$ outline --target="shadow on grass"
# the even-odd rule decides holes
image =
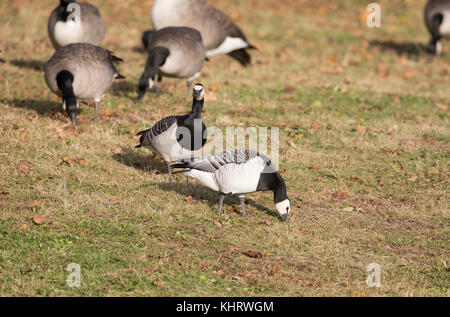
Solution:
[[[44,69],[45,62],[44,62],[37,60],[29,60],[17,59],[13,59],[15,60],[11,60],[10,63],[18,67],[23,68],[31,69],[37,71],[43,71]]]
[[[174,182],[160,183],[151,183],[150,186],[155,186],[165,191],[172,191],[184,196],[190,196],[196,200],[202,200],[207,202],[210,208],[217,210],[219,202],[219,193],[213,191],[208,189],[202,185],[196,184],[191,179],[189,183],[183,182],[176,182],[176,179]],[[241,214],[241,208],[239,199],[237,195],[230,195],[225,198],[222,213],[226,210],[227,206],[235,206],[237,211]],[[251,198],[247,197],[246,204],[251,206],[258,210],[258,211],[262,211],[271,216],[277,217],[278,219],[278,214],[272,210],[254,202]]]
[[[422,43],[408,42],[397,42],[390,40],[383,41],[381,40],[374,40],[369,43],[371,47],[377,47],[384,51],[393,51],[400,56],[406,53],[410,57],[415,57],[417,58],[423,55],[428,54],[428,47]]]
[[[62,113],[61,103],[55,101],[47,100],[25,99],[19,99],[15,99],[7,100],[2,100],[2,102],[9,105],[14,107],[32,110],[36,111],[40,115],[54,118],[56,114]]]
[[[114,154],[112,158],[120,163],[133,168],[146,172],[151,173],[168,174],[168,170],[166,164],[161,160],[157,158],[150,155],[145,155],[143,151],[147,150],[135,151],[126,149],[119,154]]]
[[[135,83],[128,81],[122,80],[120,81],[114,82],[113,86],[112,84],[111,90],[114,96],[118,96],[125,97],[135,100],[137,97],[137,83]]]

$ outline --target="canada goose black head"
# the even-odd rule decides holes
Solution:
[[[62,106],[70,118],[73,124],[78,125],[77,116],[79,106],[75,95],[73,91],[73,82],[74,78],[71,72],[67,71],[68,70],[63,70],[57,74],[56,80],[58,87],[61,91],[62,95]]]
[[[137,101],[140,102],[143,98],[147,90],[153,88],[155,76],[157,75],[159,67],[165,64],[167,58],[170,54],[170,51],[165,47],[160,46],[156,46],[151,49],[148,55],[146,63],[145,69],[139,80],[138,89],[139,87],[139,93]]]
[[[68,17],[73,13],[73,7],[72,10],[68,10],[68,6],[73,3],[75,3],[78,1],[74,0],[60,0],[60,7],[64,8],[63,9],[61,13],[61,20],[63,21],[67,21]]]

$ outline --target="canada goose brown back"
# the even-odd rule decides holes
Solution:
[[[152,21],[153,25],[156,30],[169,26],[184,26],[193,28],[199,30],[202,36],[204,45],[207,51],[207,57],[222,54],[227,54],[236,59],[244,66],[250,64],[251,60],[246,51],[249,48],[254,48],[248,41],[241,29],[234,23],[223,13],[208,3],[204,0],[156,0],[152,10]]]
[[[67,45],[57,50],[44,67],[45,75],[45,80],[51,91],[58,95],[63,97],[63,107],[67,108],[64,97],[64,89],[60,87],[66,85],[71,96],[83,99],[93,99],[96,106],[96,116],[99,103],[111,85],[114,78],[120,77],[112,61],[115,57],[108,51],[100,47],[84,43],[77,43]]]
[[[98,9],[94,6],[88,3],[78,3],[73,0],[61,0],[61,4],[52,11],[48,21],[48,33],[55,50],[65,45],[73,43],[87,43],[95,45],[99,45],[103,40],[105,33],[105,25]],[[69,19],[72,14],[75,20]],[[76,12],[77,8],[76,4],[81,12]],[[80,18],[80,22],[76,20]]]
[[[206,52],[203,44],[201,35],[197,30],[186,27],[166,27],[152,34],[150,39],[147,44],[148,54],[145,70],[140,79],[139,84],[139,101],[143,98],[145,91],[153,86],[156,74],[161,82],[162,76],[181,78],[187,78],[187,83],[188,93],[190,93],[190,87],[193,80],[199,76],[206,57]]]

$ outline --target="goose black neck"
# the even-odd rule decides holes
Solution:
[[[168,49],[164,47],[159,47],[159,46],[151,49],[149,52],[144,71],[140,78],[139,83],[139,88],[140,98],[142,98],[148,88],[148,84],[150,77],[153,81],[157,73],[160,66],[164,65],[165,62],[170,53]]]
[[[275,171],[275,169],[268,162],[267,165],[260,177],[257,187],[257,191],[272,191],[274,194],[274,202],[277,203],[283,201],[287,198],[286,185],[283,179],[279,173]]]
[[[74,95],[73,88],[73,82],[74,78],[71,72],[67,71],[68,70],[63,70],[58,73],[56,77],[56,80],[58,87],[62,92],[63,97],[65,96],[70,97],[68,96]]]
[[[195,98],[193,98],[193,100],[192,111],[191,111],[194,118],[197,119],[201,118],[202,108],[203,108],[204,100],[203,98],[199,100],[198,100]]]

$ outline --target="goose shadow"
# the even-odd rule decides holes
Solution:
[[[41,61],[37,60],[29,60],[19,59],[15,59],[10,61],[11,64],[21,68],[25,68],[30,69],[37,71],[43,71],[45,63]]]
[[[418,57],[425,54],[429,54],[428,46],[421,43],[411,42],[397,42],[390,40],[382,41],[384,40],[375,40],[368,43],[372,47],[377,47],[384,51],[394,51],[397,55],[401,56],[401,55],[405,54],[409,57]]]
[[[149,173],[153,172],[154,173],[164,174],[168,174],[168,170],[166,164],[162,160],[158,160],[157,158],[150,155],[144,155],[143,152],[134,151],[129,149],[124,149],[121,153],[113,155],[113,159],[124,165]]]
[[[189,184],[183,183],[170,182],[162,183],[151,183],[150,186],[155,186],[165,191],[172,191],[184,196],[191,196],[195,200],[205,201],[211,209],[217,210],[219,203],[219,193],[213,191],[201,185],[193,183],[191,179]],[[252,199],[246,198],[246,205],[250,205],[259,211],[262,211],[269,215],[274,217],[279,218],[279,214],[270,209],[257,203]],[[227,206],[235,206],[238,212],[241,213],[241,208],[239,199],[237,195],[230,195],[225,198],[223,206],[222,214]]]
[[[123,81],[118,81],[113,84],[111,88],[112,94],[115,96],[125,97],[133,99],[137,98],[137,84],[130,81],[122,80]]]
[[[10,100],[2,100],[2,102],[11,106],[24,109],[33,110],[38,114],[43,116],[54,117],[62,113],[61,104],[55,101],[48,100],[26,99],[19,99],[15,98]]]

